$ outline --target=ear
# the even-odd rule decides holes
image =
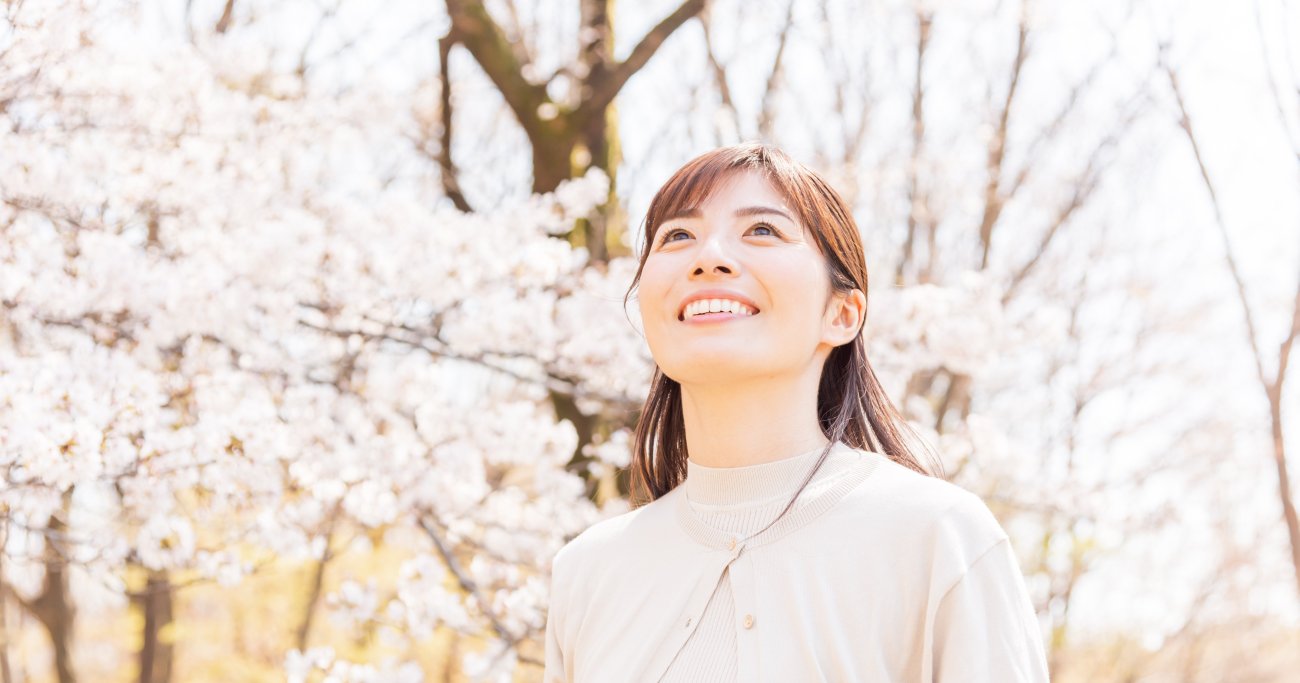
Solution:
[[[855,288],[847,293],[834,293],[826,311],[823,327],[822,341],[833,347],[837,347],[850,342],[858,335],[866,312],[866,297],[860,289]]]

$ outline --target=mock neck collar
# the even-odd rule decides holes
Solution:
[[[770,462],[732,467],[713,467],[701,465],[687,458],[687,475],[684,483],[686,496],[693,504],[725,506],[762,503],[778,497],[787,496],[797,488],[827,446],[821,446]],[[842,449],[833,446],[827,460],[818,471],[815,481],[835,469],[834,456]]]
[[[681,527],[694,540],[705,546],[729,555],[733,560],[744,548],[766,545],[800,528],[830,509],[847,494],[868,479],[876,471],[887,468],[897,469],[888,456],[868,450],[853,448],[839,441],[808,486],[820,484],[819,491],[807,498],[803,493],[794,506],[765,528],[739,542],[734,533],[713,527],[700,515],[699,504],[689,499],[688,486],[689,478],[660,499],[673,506]],[[790,494],[800,482],[805,472],[801,472],[790,484]],[[820,452],[820,448],[807,462],[810,467]]]

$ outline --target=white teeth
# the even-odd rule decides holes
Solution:
[[[737,301],[725,299],[709,299],[694,301],[686,306],[683,313],[684,319],[692,316],[705,313],[726,312],[746,316],[755,314],[751,309]]]

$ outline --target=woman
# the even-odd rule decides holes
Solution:
[[[545,682],[688,681],[829,681],[1034,683],[1047,680],[1045,656],[1036,617],[1006,533],[979,497],[926,471],[903,442],[906,425],[888,400],[867,362],[861,331],[866,319],[867,270],[859,233],[844,201],[821,178],[774,147],[753,143],[713,150],[687,163],[655,194],[644,222],[645,244],[635,282],[646,339],[657,366],[633,446],[633,493],[645,504],[592,526],[565,545],[553,559],[545,651]]]

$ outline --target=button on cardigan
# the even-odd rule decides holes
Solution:
[[[819,446],[804,453],[770,462],[739,467],[707,467],[688,459],[685,495],[693,513],[709,526],[729,534],[728,549],[761,530],[781,513],[800,483],[817,463],[823,447]],[[713,595],[708,602],[700,621],[661,679],[661,683],[686,683],[705,680],[715,683],[733,683],[738,680],[737,623],[744,629],[754,628],[754,614],[737,615],[730,570],[724,570]],[[860,456],[849,448],[831,452],[801,493],[796,505],[817,499],[842,476],[849,473]]]
[[[879,454],[838,443],[789,513],[750,539],[725,528],[736,516],[711,514],[707,503],[687,495],[711,490],[689,482],[704,469],[688,467],[688,481],[651,503],[591,526],[558,551],[552,563],[551,596],[545,633],[545,681],[570,683],[673,680],[808,681],[1031,683],[1047,682],[1046,661],[1037,621],[1008,537],[979,497],[949,482],[917,473]],[[768,474],[815,461],[821,450],[784,462],[735,469],[737,486],[775,464]],[[702,668],[709,655],[724,658],[722,667]],[[697,651],[698,643],[716,643],[717,652]]]

